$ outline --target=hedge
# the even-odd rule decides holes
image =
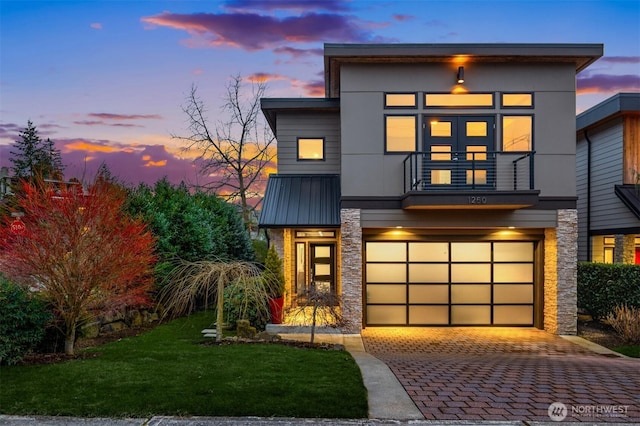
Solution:
[[[33,297],[30,291],[11,282],[0,274],[0,364],[15,364],[21,361],[23,357],[41,341],[44,336],[46,323],[51,320],[52,315],[43,302]]]
[[[630,307],[640,308],[640,265],[618,264],[609,264],[581,262],[578,265],[577,286],[578,308],[590,315],[595,319],[605,318],[617,305],[626,305]]]

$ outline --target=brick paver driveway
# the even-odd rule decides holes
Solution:
[[[604,422],[640,422],[640,360],[599,355],[566,340],[537,329],[523,328],[461,328],[394,328],[375,327],[363,329],[362,336],[366,350],[387,364],[405,388],[426,419],[499,420],[551,421],[547,411],[552,403],[562,403],[566,407],[567,421]],[[561,413],[562,405],[554,405],[556,415]]]

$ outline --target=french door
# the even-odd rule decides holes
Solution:
[[[491,116],[425,116],[424,121],[423,154],[423,184],[426,189],[492,189],[495,184],[495,157],[494,148],[495,118]]]

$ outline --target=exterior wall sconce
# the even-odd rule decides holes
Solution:
[[[458,68],[457,75],[457,83],[460,84],[464,83],[464,68],[465,67],[461,66]]]

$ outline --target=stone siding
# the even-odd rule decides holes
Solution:
[[[363,300],[362,267],[362,231],[360,223],[360,209],[341,209],[341,243],[340,245],[342,297],[343,314],[344,318],[347,323],[343,330],[344,333],[360,333],[363,325]]]
[[[619,234],[615,236],[614,263],[635,264],[635,234]]]
[[[545,229],[544,266],[544,329],[553,334],[575,335],[577,331],[577,210],[573,209],[558,210],[557,227]]]

